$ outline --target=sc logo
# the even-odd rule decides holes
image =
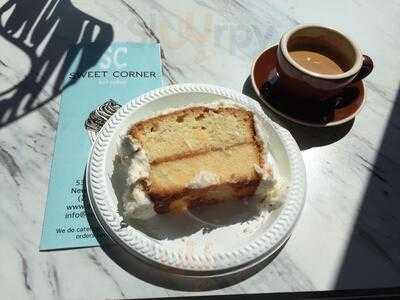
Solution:
[[[107,50],[106,54],[104,54],[101,61],[99,65],[101,69],[108,69],[113,65],[117,68],[119,69],[126,68],[127,64],[122,62],[122,58],[127,55],[128,51],[129,50],[125,47],[119,47],[114,50],[110,49]]]

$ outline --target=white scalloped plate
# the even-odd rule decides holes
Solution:
[[[209,274],[232,271],[255,263],[273,254],[289,237],[304,205],[306,186],[306,177],[304,165],[299,148],[289,132],[272,121],[266,116],[257,102],[233,90],[204,84],[183,84],[160,88],[134,99],[120,109],[109,119],[100,132],[92,148],[87,169],[87,186],[91,205],[100,223],[113,240],[132,254],[146,261],[158,264],[178,272]],[[232,204],[226,203],[180,215],[163,215],[154,217],[148,220],[131,222],[128,227],[121,228],[122,218],[118,211],[118,201],[125,182],[114,168],[113,162],[121,138],[134,123],[157,112],[170,108],[176,108],[195,103],[208,103],[222,98],[230,99],[248,107],[260,119],[268,139],[268,148],[275,162],[280,174],[289,185],[285,194],[284,205],[270,213],[258,209],[252,201]]]

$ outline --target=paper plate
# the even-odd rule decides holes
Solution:
[[[150,92],[134,99],[120,109],[108,120],[99,133],[91,151],[87,168],[87,186],[90,202],[96,217],[104,229],[117,244],[126,249],[129,253],[146,261],[179,273],[196,274],[211,274],[230,271],[250,265],[262,260],[274,253],[289,237],[300,215],[305,200],[306,182],[305,168],[299,148],[289,132],[272,121],[266,116],[257,102],[250,98],[232,90],[216,86],[201,84],[183,84],[164,87]],[[234,201],[191,211],[180,215],[174,214],[158,215],[147,220],[130,221],[127,227],[119,211],[122,192],[127,188],[123,171],[113,164],[121,139],[135,122],[169,108],[177,108],[191,104],[212,102],[221,98],[235,101],[249,108],[261,122],[263,128],[268,138],[268,147],[281,177],[286,181],[288,187],[284,195],[284,205],[270,213],[256,205],[256,201]]]

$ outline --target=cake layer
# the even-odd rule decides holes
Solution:
[[[204,178],[206,185],[215,185],[227,183],[246,183],[259,180],[259,176],[255,170],[255,165],[263,166],[263,161],[258,144],[254,142],[252,143],[237,145],[224,150],[216,150],[188,157],[182,158],[178,160],[169,161],[151,165],[148,190],[148,193],[154,202],[158,201],[186,191],[195,185],[196,189],[201,188],[201,182],[197,183],[199,175],[204,174],[211,178],[211,181]]]
[[[145,150],[150,163],[157,163],[172,160],[176,160],[183,157],[212,150],[227,148],[236,145],[253,142],[255,135],[253,117],[251,113],[242,109],[230,107],[211,108],[203,107],[194,107],[149,119],[138,123],[131,129],[129,134],[138,141]]]
[[[135,144],[139,142],[139,152],[145,154],[148,167],[148,174],[145,180],[141,181],[140,186],[154,205],[154,210],[158,213],[165,213],[171,211],[181,211],[188,207],[194,207],[218,202],[252,197],[257,189],[261,179],[260,171],[256,172],[256,166],[264,167],[263,151],[263,145],[256,135],[253,113],[239,107],[217,106],[212,107],[198,106],[175,111],[139,122],[132,127],[129,134]],[[132,182],[138,182],[137,175]]]
[[[253,181],[234,183],[225,183],[197,190],[193,190],[187,189],[178,194],[173,197],[163,199],[163,201],[158,201],[154,203],[154,210],[160,214],[170,212],[179,212],[183,211],[187,208],[191,208],[200,207],[204,205],[208,205],[231,200],[238,200],[251,197],[256,191],[258,184],[258,180]]]

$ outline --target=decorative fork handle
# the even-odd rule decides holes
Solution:
[[[107,121],[121,106],[121,105],[114,100],[110,99],[101,105],[91,112],[85,122],[85,128],[88,133],[90,140],[92,144],[96,141],[97,135],[101,129]]]

